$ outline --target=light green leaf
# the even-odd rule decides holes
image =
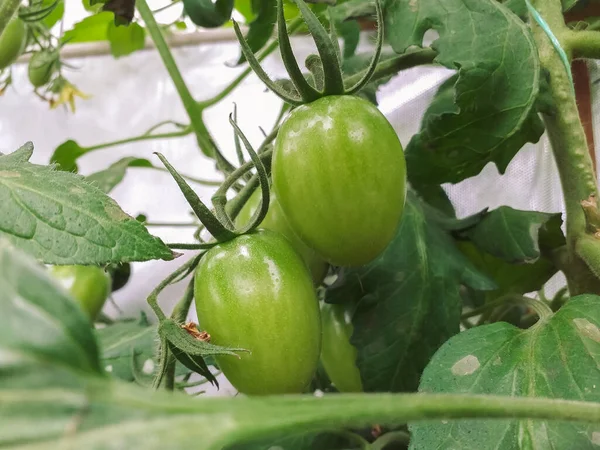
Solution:
[[[101,374],[96,343],[92,331],[92,324],[69,294],[51,279],[44,267],[37,264],[13,247],[0,234],[0,312],[0,362],[8,367],[32,363],[41,363],[50,361],[58,365],[82,372]]]
[[[32,153],[33,146],[28,144],[14,154],[0,157],[0,235],[17,247],[26,251],[42,262],[49,264],[100,264],[151,260],[156,259],[172,260],[174,255],[159,238],[150,235],[144,226],[121,210],[116,202],[77,174],[55,170],[51,167],[32,164],[24,160],[24,155]]]
[[[56,169],[73,172],[77,172],[78,168],[75,160],[89,151],[82,147],[74,140],[67,140],[56,148],[50,160],[51,163],[56,164]]]
[[[543,131],[543,126],[534,109],[540,82],[540,66],[536,46],[526,25],[506,7],[494,0],[424,0],[416,1],[390,0],[386,12],[386,32],[392,48],[398,53],[404,53],[411,45],[422,46],[425,32],[432,27],[440,36],[431,46],[439,53],[435,61],[450,69],[458,70],[458,76],[451,79],[441,87],[436,100],[424,116],[420,132],[413,137],[406,149],[409,181],[413,184],[438,184],[446,182],[455,183],[479,173],[486,164],[494,162],[502,174],[512,158],[526,142],[537,142]]]
[[[357,363],[365,391],[408,391],[417,389],[421,373],[437,349],[449,338],[459,331],[461,307],[460,287],[465,284],[479,290],[488,290],[496,287],[493,282],[474,268],[455,246],[450,235],[438,225],[414,194],[409,193],[400,227],[394,240],[379,258],[364,267],[344,270],[332,287],[328,289],[325,300],[332,303],[359,302],[352,320],[354,331],[350,341],[358,350]]]
[[[108,168],[87,176],[86,179],[104,192],[108,193],[123,181],[128,167],[153,167],[151,163],[147,159],[131,157],[126,157],[114,163]]]
[[[114,20],[114,14],[110,12],[101,12],[87,17],[80,21],[74,24],[73,28],[64,33],[61,39],[62,42],[75,43],[101,41],[107,40],[107,32],[109,24]]]
[[[108,23],[107,36],[110,43],[111,51],[112,55],[116,58],[128,55],[136,51],[144,48],[145,40],[145,29],[135,22],[125,26],[123,25],[119,26],[115,25],[114,20]]]
[[[600,296],[582,295],[571,299],[553,316],[527,330],[523,330],[502,322],[468,330],[452,338],[442,346],[424,372],[419,391],[425,393],[460,393],[559,398],[596,402],[600,401]],[[535,420],[463,420],[455,422],[431,422],[411,425],[411,449],[458,448],[462,450],[504,450],[521,448],[536,449],[590,450],[597,449],[600,429],[598,424],[589,425]]]

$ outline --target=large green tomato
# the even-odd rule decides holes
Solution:
[[[296,108],[281,126],[275,145],[272,163],[274,189],[285,215],[293,229],[304,242],[330,263],[341,266],[356,266],[368,263],[380,254],[394,237],[403,212],[406,195],[406,167],[403,149],[396,133],[384,115],[370,102],[354,96],[328,96]]]
[[[194,294],[200,327],[211,335],[211,343],[223,346],[244,348],[252,353],[241,352],[238,357],[226,355],[216,357],[217,363],[229,381],[239,392],[250,395],[302,393],[310,383],[318,364],[321,341],[321,328],[319,307],[310,274],[303,261],[285,237],[270,230],[257,230],[216,246],[207,252],[200,261],[195,274]]]
[[[96,318],[103,306],[111,291],[111,278],[103,269],[97,266],[69,265],[64,266],[53,266],[49,269],[52,276],[60,282],[70,293],[76,300],[92,321]]]
[[[317,255],[315,251],[304,244],[302,240],[298,238],[290,226],[282,211],[275,194],[271,193],[268,213],[261,223],[259,227],[278,232],[287,238],[295,249],[302,257],[310,269],[315,285],[322,282],[327,269],[327,265],[323,259]],[[237,227],[247,225],[260,204],[261,194],[260,190],[256,190],[244,206],[236,219],[236,223]]]
[[[1,70],[9,66],[21,55],[25,48],[26,40],[26,27],[24,22],[18,18],[12,18],[9,22],[0,36],[0,70]]]
[[[322,330],[322,338],[321,361],[328,376],[337,389],[341,392],[363,392],[362,383],[359,371],[356,365],[357,350],[350,342],[353,329],[348,308],[343,305],[323,303],[321,308]]]

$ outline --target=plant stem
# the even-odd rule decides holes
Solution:
[[[20,0],[3,0],[0,4],[0,35],[1,35],[5,27],[15,14],[19,7],[21,2]]]
[[[213,156],[216,145],[204,123],[202,116],[202,109],[192,96],[178,68],[162,32],[155,19],[146,1],[147,0],[137,0],[136,5],[158,52],[174,84],[185,109],[188,115],[199,145],[204,154],[208,156]]]
[[[394,75],[399,71],[404,70],[421,65],[433,63],[436,56],[437,52],[429,48],[413,51],[397,56],[380,61],[377,66],[370,81],[374,81],[387,76]],[[345,78],[344,82],[346,86],[352,86],[362,79],[368,69],[366,69],[356,74]]]
[[[564,39],[567,46],[571,50],[574,57],[579,58],[600,59],[600,31],[592,31],[588,30],[576,31],[570,30],[564,33]]]
[[[158,139],[164,139],[185,136],[189,134],[193,131],[191,127],[184,128],[184,130],[150,135],[152,134],[145,134],[123,139],[95,145],[83,148],[86,153],[96,150],[112,147],[135,142]]]
[[[586,233],[586,218],[580,202],[592,195],[599,195],[594,171],[586,140],[584,129],[580,120],[573,88],[563,63],[548,37],[539,25],[530,16],[530,22],[542,65],[549,72],[549,90],[555,106],[553,113],[543,115],[544,120],[561,181],[566,210],[567,256],[570,267],[578,266],[575,278],[566,272],[571,295],[587,292],[594,292],[595,287],[589,282],[594,279],[578,274],[586,271],[586,267],[576,254],[576,244],[579,238]],[[534,7],[547,23],[569,56],[573,53],[570,47],[573,43],[569,37],[572,33],[565,25],[560,0],[530,0]]]

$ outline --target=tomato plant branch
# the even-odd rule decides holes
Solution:
[[[573,87],[566,69],[558,53],[544,30],[532,19],[530,22],[542,65],[550,73],[549,90],[554,102],[554,111],[542,115],[544,120],[561,181],[566,210],[567,254],[570,265],[582,264],[576,253],[577,240],[586,234],[586,218],[580,202],[593,195],[598,199],[598,190],[592,162],[588,150],[584,129],[580,120]],[[565,38],[571,31],[565,26],[560,0],[530,0],[533,5],[565,49],[568,56],[573,53],[569,46],[569,39]],[[588,283],[574,278],[566,273],[572,295],[584,292],[594,292]],[[579,273],[586,270],[584,265],[575,270]]]
[[[569,30],[564,33],[564,39],[567,47],[571,50],[574,57],[577,58],[600,59],[600,31],[595,31],[585,30],[577,31]]]
[[[188,115],[199,145],[204,154],[208,156],[214,156],[216,145],[207,128],[202,117],[202,109],[192,96],[179,70],[162,32],[155,19],[146,1],[147,0],[137,0],[136,5],[158,52],[175,86],[179,96]]]
[[[185,136],[189,134],[193,131],[191,127],[187,127],[180,131],[168,132],[157,134],[144,134],[132,137],[100,144],[95,145],[83,148],[86,153],[92,151],[112,147],[130,143],[148,140],[161,139],[165,139]]]
[[[430,64],[434,62],[437,52],[429,48],[425,48],[409,52],[383,60],[378,63],[370,80],[371,82],[387,76],[394,75],[398,72],[404,70],[421,65]],[[368,69],[345,78],[344,83],[347,85],[353,85],[359,82],[364,76],[367,73]]]
[[[4,30],[4,29],[15,13],[18,9],[21,3],[21,0],[4,0],[0,5],[0,36]]]

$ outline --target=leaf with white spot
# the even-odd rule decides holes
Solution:
[[[13,153],[0,158],[0,235],[17,247],[23,249],[42,262],[49,264],[104,264],[116,262],[146,261],[156,259],[170,260],[174,258],[173,252],[158,238],[149,234],[142,224],[124,212],[115,201],[77,174],[56,170],[52,167],[28,163],[34,145],[28,143]]]
[[[101,366],[114,377],[133,382],[135,378],[135,367],[139,367],[140,371],[148,377],[152,376],[156,367],[155,356],[158,344],[157,326],[146,323],[142,320],[136,321],[118,322],[97,330],[96,335],[101,353]]]
[[[526,330],[501,322],[468,330],[452,338],[441,347],[425,370],[419,388],[420,392],[486,394],[513,396],[545,397],[600,402],[600,296],[582,295],[570,300],[555,314]],[[577,450],[597,449],[600,444],[600,424],[592,425],[533,420],[462,420],[411,424],[411,449],[509,450],[519,448]]]

